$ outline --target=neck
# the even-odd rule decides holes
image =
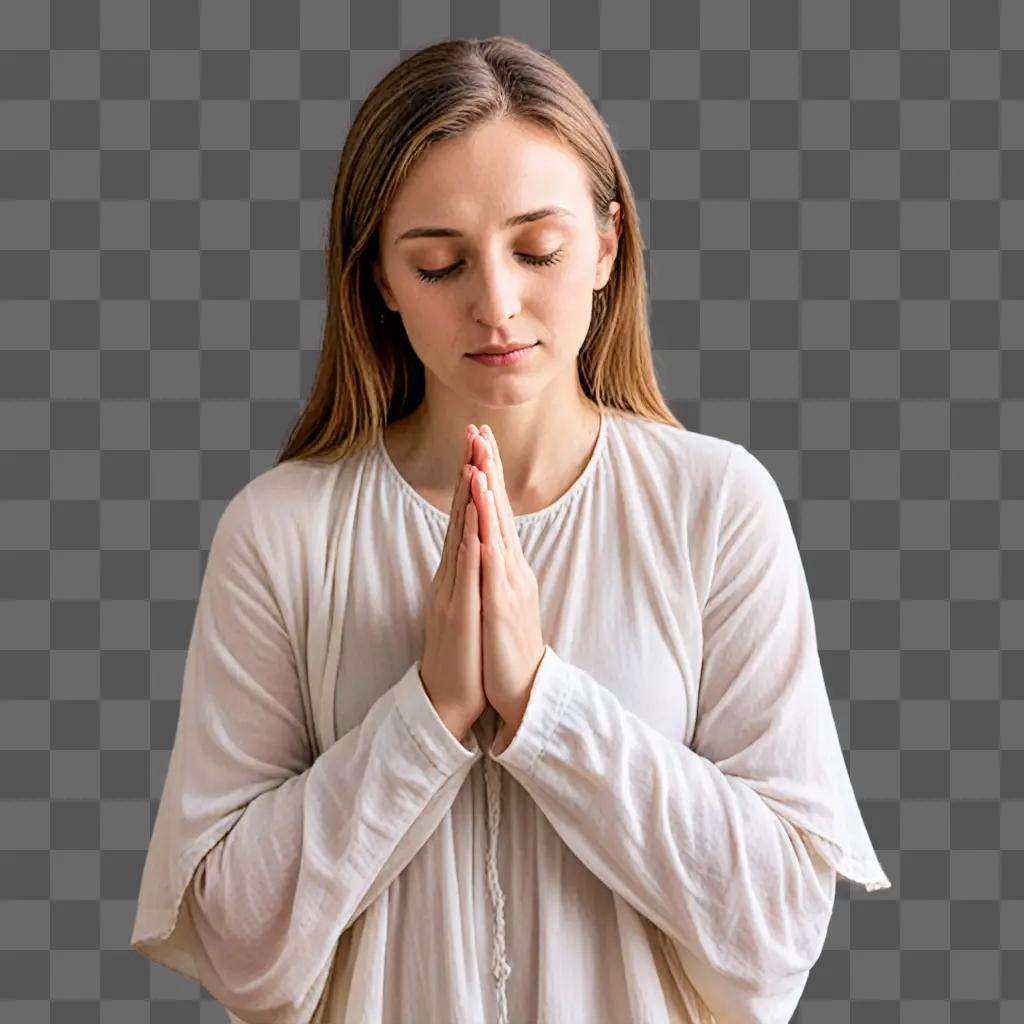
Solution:
[[[534,402],[511,406],[485,406],[480,404],[431,402],[428,393],[415,411],[391,429],[396,451],[404,463],[403,473],[416,488],[436,493],[451,493],[467,423],[489,426],[497,441],[509,499],[515,514],[525,514],[551,505],[579,477],[590,458],[600,426],[600,413],[596,404],[580,392],[570,401],[553,400],[546,395]]]

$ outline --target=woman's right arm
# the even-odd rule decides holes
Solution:
[[[399,874],[446,815],[471,766],[483,754],[472,735],[463,746],[438,715],[423,686],[416,661],[374,704],[361,724],[343,735],[315,761],[311,755],[295,658],[269,574],[256,541],[250,495],[245,488],[226,506],[213,537],[187,654],[177,731],[144,871],[132,946],[153,959],[200,981],[219,1002],[251,1024],[307,1022],[321,996],[339,936]]]

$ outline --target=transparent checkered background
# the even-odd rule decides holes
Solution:
[[[1024,1020],[1024,195],[1024,4],[1018,0],[807,0],[509,3],[386,2],[190,0],[4,0],[0,5],[0,488],[0,1019],[13,1024],[225,1021],[224,1011],[196,984],[152,963],[128,946],[142,864],[175,728],[184,658],[211,534],[227,499],[272,462],[310,384],[321,340],[325,222],[341,144],[360,101],[392,64],[425,44],[453,36],[514,35],[555,56],[588,91],[611,129],[635,189],[645,238],[658,378],[685,425],[747,444],[769,467],[786,495],[810,581],[829,693],[865,819],[894,888],[869,894],[840,881],[829,937],[794,1020],[807,1024]]]

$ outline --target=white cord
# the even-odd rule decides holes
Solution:
[[[486,861],[488,887],[494,914],[494,937],[492,957],[492,971],[497,986],[498,1024],[508,1024],[508,1010],[505,983],[511,972],[511,967],[506,958],[504,904],[504,896],[500,887],[497,862],[497,846],[500,827],[501,805],[501,791],[500,766],[489,756],[484,758],[484,773],[488,820],[488,843]]]

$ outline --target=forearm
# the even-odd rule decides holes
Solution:
[[[475,758],[467,749],[461,757],[440,721],[429,722],[426,705],[413,713],[425,717],[412,724],[394,707],[376,726],[352,730],[321,755],[309,769],[251,800],[232,830],[203,859],[187,897],[201,949],[199,958],[205,986],[228,1007],[242,1013],[250,1024],[303,1020],[317,994],[316,984],[341,934],[398,875],[447,812]],[[406,706],[418,706],[410,686]]]
[[[734,1015],[802,988],[807,972],[820,954],[834,900],[835,874],[831,867],[804,844],[795,828],[778,815],[740,778],[732,777],[684,745],[671,740],[625,709],[614,695],[577,668],[554,657],[542,667],[528,711],[507,751],[497,758],[521,783],[565,842],[588,869],[662,931],[677,948],[681,963],[720,1020],[742,1019]]]

